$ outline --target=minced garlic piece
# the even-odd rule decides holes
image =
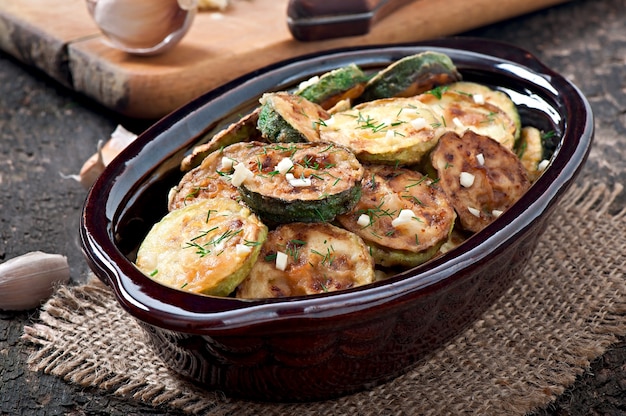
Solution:
[[[288,172],[293,166],[293,162],[288,158],[284,158],[276,165],[276,169],[279,173],[284,174]]]
[[[480,210],[477,209],[472,207],[468,207],[468,211],[473,215],[479,218],[480,216]]]
[[[415,216],[415,214],[412,210],[408,209],[402,209],[399,214],[391,223],[393,227],[397,227],[407,223],[411,221]]]
[[[285,176],[291,186],[296,187],[304,187],[311,186],[312,183],[311,178],[295,178],[295,177],[292,173],[287,173]]]
[[[236,247],[236,254],[239,255],[244,255],[248,254],[252,251],[252,247],[244,244],[237,244]]]
[[[248,169],[243,163],[239,163],[234,166],[234,172],[231,178],[231,182],[233,186],[240,186],[245,180],[254,176],[253,172]]]
[[[365,227],[369,225],[371,220],[369,216],[366,214],[361,214],[358,219],[357,222],[358,225],[362,227]]]
[[[276,268],[282,271],[286,270],[288,258],[287,254],[280,251],[276,253],[276,258],[275,262]]]
[[[546,169],[550,162],[549,161],[544,159],[538,164],[537,169],[539,172],[543,172]]]
[[[475,178],[476,177],[472,174],[468,172],[461,172],[460,177],[460,183],[463,187],[467,188],[472,186],[474,182]]]
[[[474,102],[480,105],[485,104],[485,99],[483,95],[481,94],[473,94],[472,97]]]
[[[428,123],[426,119],[422,117],[418,117],[414,119],[410,122],[410,123],[413,128],[417,130],[420,130],[426,127],[427,127]]]

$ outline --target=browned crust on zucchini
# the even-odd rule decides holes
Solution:
[[[261,140],[261,134],[257,129],[257,125],[259,110],[258,108],[251,113],[244,116],[239,120],[231,124],[214,135],[210,141],[192,148],[192,153],[184,158],[181,163],[181,170],[185,172],[190,170],[200,165],[203,159],[211,153],[219,149],[238,142],[248,141]]]
[[[461,136],[453,132],[447,133],[440,138],[430,157],[432,165],[439,175],[439,185],[449,197],[457,213],[462,228],[475,233],[481,230],[515,203],[529,188],[530,182],[526,171],[514,153],[489,137],[480,135],[468,130]],[[468,187],[468,181],[461,178],[462,175],[469,176],[473,181]]]
[[[318,128],[321,121],[329,118],[329,114],[319,105],[299,96],[286,92],[281,91],[262,95],[260,100],[261,106],[257,125],[264,139],[270,142],[302,142],[319,140],[319,133]]]
[[[376,262],[386,266],[401,265],[416,265],[429,259],[448,238],[455,221],[455,213],[445,194],[432,184],[431,179],[413,170],[381,165],[367,165],[362,183],[362,196],[356,206],[348,213],[338,217],[338,222],[344,227],[360,236],[370,245],[376,248],[381,258],[375,257]],[[411,210],[414,215],[408,222],[399,225],[395,222],[402,210]],[[359,219],[363,215],[369,217],[367,225],[359,224]]]
[[[224,177],[232,172],[232,166],[223,166],[223,158],[231,159],[233,162],[256,150],[261,143],[257,142],[240,142],[215,151],[211,153],[203,159],[201,165],[193,169],[185,174],[177,186],[171,189],[168,198],[168,210],[171,211],[180,208],[200,199],[210,199],[218,197],[224,197],[239,201],[241,198],[237,187],[234,186]]]
[[[238,287],[237,297],[246,298],[258,298],[296,296],[329,292],[346,289],[373,282],[375,278],[374,264],[366,246],[360,237],[346,230],[330,224],[290,223],[281,226],[269,233],[256,263],[248,276]],[[278,251],[287,255],[286,267],[282,270],[275,265]]]

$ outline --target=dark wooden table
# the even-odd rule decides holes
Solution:
[[[87,267],[80,250],[77,231],[80,213],[86,192],[78,183],[61,175],[76,174],[84,161],[95,151],[98,140],[107,138],[118,123],[138,133],[152,122],[125,119],[65,89],[38,72],[0,52],[0,262],[34,250],[65,254],[69,259],[73,283],[80,283],[87,273]],[[583,175],[600,177],[610,183],[626,181],[626,4],[626,0],[575,1],[465,34],[511,42],[532,52],[548,65],[575,82],[588,97],[596,116],[596,141]],[[0,414],[57,415],[97,415],[176,414],[169,411],[79,388],[54,377],[30,372],[26,366],[28,348],[19,340],[25,325],[36,321],[38,312],[31,311],[19,313],[0,312]],[[537,410],[536,415],[626,415],[626,342],[622,340],[594,362],[590,369],[565,393],[546,409]],[[623,194],[615,202],[615,210],[626,204]]]

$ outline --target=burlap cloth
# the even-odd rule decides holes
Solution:
[[[144,342],[144,334],[135,321],[120,308],[107,288],[95,279],[82,286],[60,288],[41,310],[40,323],[25,328],[24,338],[35,345],[28,363],[32,370],[49,373],[81,386],[98,388],[108,393],[195,414],[228,415],[320,415],[402,415],[459,414],[506,415],[523,414],[547,404],[574,382],[577,377],[621,335],[626,334],[626,211],[611,214],[607,208],[621,190],[621,186],[612,189],[596,184],[580,184],[571,189],[555,214],[522,278],[472,326],[454,340],[397,379],[368,391],[330,401],[305,404],[270,404],[231,399],[218,392],[203,390],[180,380],[164,366]]]

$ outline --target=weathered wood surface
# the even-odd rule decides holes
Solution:
[[[146,127],[145,123],[122,118],[49,79],[40,71],[32,70],[6,54],[0,54],[0,262],[35,249],[69,256],[73,282],[78,283],[86,275],[87,267],[80,252],[77,232],[80,210],[86,192],[76,183],[59,175],[77,173],[83,161],[95,151],[97,141],[108,136],[119,122],[138,132]],[[512,42],[531,51],[547,64],[574,81],[589,98],[596,117],[596,142],[582,176],[601,177],[609,183],[626,181],[626,0],[578,0],[563,5],[474,31],[472,35]],[[19,313],[0,313],[0,415],[163,415],[176,413],[109,396],[104,392],[78,388],[55,377],[28,371],[25,362],[31,347],[20,341],[24,325],[36,322],[38,314],[34,311]],[[622,341],[593,363],[592,368],[549,408],[536,411],[536,415],[622,415],[626,406],[626,342]],[[626,206],[626,200],[622,194],[614,203],[614,210]]]
[[[69,87],[124,115],[145,118],[160,117],[202,93],[238,76],[277,61],[299,55],[342,46],[413,41],[457,33],[566,1],[562,0],[503,0],[496,2],[489,0],[415,0],[376,23],[370,32],[364,35],[313,42],[299,42],[292,38],[286,23],[287,0],[234,0],[231,7],[221,14],[204,12],[198,14],[188,34],[177,47],[165,54],[153,57],[135,57],[108,47],[87,11],[84,0],[20,0],[0,2],[0,48],[17,58],[40,69]]]

